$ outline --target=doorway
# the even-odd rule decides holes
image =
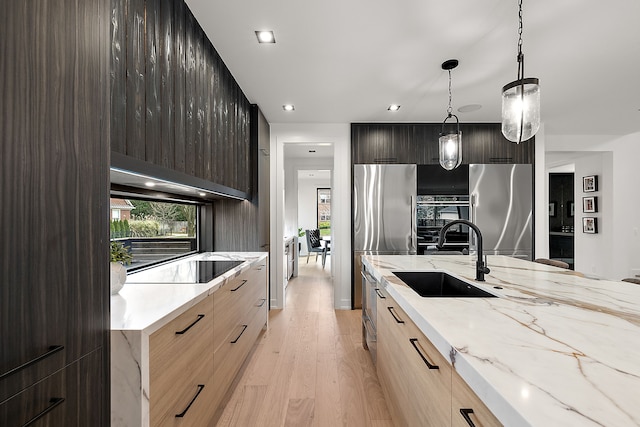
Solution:
[[[549,258],[562,261],[569,263],[570,269],[574,270],[574,219],[575,211],[574,188],[574,173],[549,173]]]
[[[327,249],[323,255],[324,267],[331,271],[330,255],[331,231],[331,170],[298,170],[298,229],[304,234],[300,240],[300,262],[308,263],[312,260],[319,263],[318,253],[314,253],[310,255],[306,235],[306,230],[318,229],[321,246]]]

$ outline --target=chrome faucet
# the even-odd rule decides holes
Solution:
[[[477,250],[476,273],[476,281],[485,281],[484,275],[489,273],[490,271],[483,259],[483,252],[482,235],[479,229],[476,225],[469,221],[461,219],[458,219],[445,224],[440,231],[437,247],[439,250],[442,249],[445,242],[446,233],[450,227],[459,224],[467,225],[475,232],[477,239]]]

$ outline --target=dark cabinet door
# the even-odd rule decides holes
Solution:
[[[463,163],[472,164],[509,163],[507,164],[532,163],[533,160],[534,139],[520,144],[516,144],[509,141],[502,135],[500,123],[483,123],[481,124],[461,124],[463,147]]]
[[[415,141],[417,156],[416,164],[422,164],[426,165],[433,164],[439,164],[439,136],[442,129],[441,124],[421,124],[415,126]]]
[[[0,85],[0,171],[0,253],[0,402],[31,384],[51,374],[105,343],[108,325],[108,112],[109,4],[98,0],[75,2],[52,0],[45,2],[9,2],[3,5],[0,23],[3,29],[3,41],[0,45],[0,74],[8,84]]]
[[[354,164],[416,164],[416,149],[414,133],[414,126],[409,124],[352,124],[352,158]]]
[[[102,360],[99,352],[93,352],[88,356],[49,376],[6,401],[0,404],[0,420],[3,426],[23,426],[30,422],[39,427],[80,427],[104,425],[103,403],[106,397],[102,389],[103,372],[96,368],[101,366]]]

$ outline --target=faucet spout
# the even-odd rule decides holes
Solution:
[[[437,245],[438,249],[442,249],[445,242],[447,230],[454,225],[460,224],[469,226],[475,232],[477,239],[477,250],[476,273],[476,281],[485,281],[484,275],[489,273],[490,269],[486,265],[483,260],[483,243],[481,231],[476,225],[469,221],[461,219],[458,219],[445,224],[440,231],[438,243]]]

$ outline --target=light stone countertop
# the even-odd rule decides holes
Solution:
[[[251,266],[267,257],[267,252],[210,252],[190,256],[139,272],[129,274],[122,290],[116,295],[111,297],[111,330],[117,330],[142,331],[147,334],[151,334],[179,315],[198,303],[230,280],[251,268]],[[229,260],[246,261],[206,284],[187,283],[187,279],[181,279],[180,275],[182,271],[179,267],[192,260]],[[175,283],[134,283],[157,269],[171,269],[176,268],[170,275],[175,278]]]
[[[139,272],[130,274],[125,285],[119,294],[111,297],[111,427],[149,427],[149,339],[150,335],[210,295],[229,281],[253,267],[269,255],[265,252],[212,252],[198,254],[167,263]],[[187,283],[194,276],[184,264],[194,260],[217,260],[224,261],[235,260],[244,262],[205,284]],[[146,282],[157,276],[161,268],[161,276],[168,275],[174,283],[134,283],[137,281]]]
[[[363,263],[444,356],[453,363],[455,369],[500,421],[506,426],[640,426],[640,285],[578,277],[563,269],[503,256],[488,256],[489,272],[485,282],[475,282],[475,256],[388,256],[363,256]],[[392,271],[408,271],[429,270],[445,271],[499,296],[499,298],[422,298],[395,276]]]

